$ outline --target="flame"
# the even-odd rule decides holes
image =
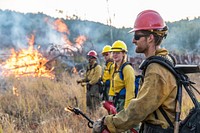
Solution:
[[[75,109],[70,106],[66,107],[63,109],[68,112],[74,112],[75,114],[74,110]]]
[[[66,106],[64,109],[66,111],[71,112]]]
[[[86,41],[86,37],[83,35],[78,36],[75,40],[75,44],[70,41],[68,37],[69,34],[70,36],[70,33],[68,29],[68,27],[64,22],[62,19],[56,19],[53,24],[53,28],[57,31],[60,32],[63,40],[64,41],[63,48],[68,48],[75,49],[73,48],[77,49],[75,48],[81,48],[81,45]]]
[[[32,33],[29,39],[28,37],[29,42],[28,40],[28,44],[31,46],[33,46],[35,42],[35,37]]]
[[[17,88],[13,86],[13,95],[18,96],[19,96],[19,92]]]
[[[75,42],[77,43],[75,44],[81,45],[86,41],[86,37],[82,35],[78,37],[77,37]]]
[[[61,19],[57,19],[56,21],[55,19],[53,26],[54,24],[54,29],[55,29],[60,32],[65,33],[67,33],[69,35],[70,34],[67,26]]]
[[[72,73],[77,74],[78,74],[78,72],[76,68],[77,67],[73,67],[72,69]]]
[[[41,46],[40,45],[36,48],[39,49],[40,49]]]
[[[28,49],[22,49],[21,51],[17,52],[12,49],[11,52],[12,53],[9,59],[7,60],[3,66],[3,68],[4,68],[2,73],[4,76],[8,76],[14,74],[16,78],[17,77],[24,76],[43,77],[54,78],[54,76],[51,72],[53,71],[53,67],[51,70],[47,70],[45,65],[48,61],[47,59],[43,57],[41,53],[39,53],[36,49],[35,51],[33,47],[34,39],[34,35],[31,35],[31,39],[30,37],[29,42],[30,45]]]
[[[64,40],[68,46],[71,45],[72,47],[73,44],[68,38],[66,35],[62,35]]]

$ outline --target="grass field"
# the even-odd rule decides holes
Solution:
[[[87,120],[80,116],[64,110],[64,108],[68,106],[77,107],[81,109],[84,113],[92,119],[95,120],[102,117],[107,114],[106,110],[101,107],[95,112],[93,113],[86,111],[85,100],[85,90],[79,85],[77,85],[76,81],[79,77],[76,75],[68,76],[70,75],[63,73],[65,74],[60,75],[59,80],[44,78],[23,77],[18,79],[13,77],[1,78],[0,85],[0,132],[7,133],[79,133],[77,132],[86,133],[90,133],[93,131],[87,127]],[[182,118],[188,113],[190,108],[193,106],[191,102],[184,92],[183,95]],[[198,74],[190,75],[191,79],[197,83],[195,86],[199,89],[199,82],[198,82],[200,75]]]

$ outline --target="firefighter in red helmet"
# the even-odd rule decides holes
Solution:
[[[97,59],[97,55],[96,51],[92,50],[90,50],[87,54],[87,58],[90,59],[94,58]]]
[[[108,115],[101,119],[94,122],[93,131],[97,133],[99,129],[107,127],[108,130],[112,133],[123,132],[137,124],[141,123],[140,129],[140,133],[174,133],[173,129],[175,122],[175,104],[177,93],[177,85],[176,80],[173,74],[167,69],[163,66],[157,63],[152,63],[146,67],[142,82],[140,84],[139,92],[136,99],[132,99],[129,104],[127,108],[122,110],[115,115]],[[168,29],[163,19],[159,13],[153,10],[145,10],[139,13],[135,21],[133,29],[129,33],[134,32],[133,42],[136,48],[135,49],[136,53],[143,53],[146,58],[145,62],[151,59],[152,56],[156,57],[163,57],[162,59],[168,60],[171,64],[175,64],[175,60],[169,53],[166,49],[160,47],[163,39],[166,38]],[[101,122],[100,126],[97,125]],[[144,63],[140,65],[144,65]]]
[[[86,71],[85,77],[83,79],[79,80],[77,80],[77,83],[81,83],[82,86],[86,86],[87,89],[86,94],[86,104],[89,110],[94,111],[100,104],[99,90],[101,86],[99,82],[101,78],[102,70],[101,66],[97,63],[97,52],[93,50],[90,50],[87,54],[87,58],[89,63],[88,64]]]

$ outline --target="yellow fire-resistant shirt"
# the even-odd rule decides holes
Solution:
[[[137,125],[141,122],[147,122],[151,124],[158,125],[162,126],[162,128],[166,128],[170,125],[168,123],[161,113],[158,108],[161,106],[162,108],[173,123],[174,123],[175,119],[175,101],[177,93],[177,87],[176,80],[172,73],[166,68],[161,65],[157,63],[151,63],[147,68],[145,73],[144,80],[142,84],[136,99],[132,99],[130,103],[127,108],[119,112],[118,114],[114,115],[109,115],[105,117],[105,122],[108,128],[111,133],[116,133],[124,131],[131,128],[135,125]],[[156,51],[156,55],[160,55],[168,57],[170,57],[166,55],[168,54],[167,50],[163,49],[159,49],[161,50]],[[154,112],[156,112],[158,119],[155,118]]]
[[[105,68],[103,72],[102,80],[104,83],[108,80],[110,80],[110,72],[111,66],[113,63],[114,62],[110,61],[106,63]]]
[[[85,76],[84,80],[83,78],[82,81],[87,82],[88,80],[89,84],[93,85],[97,83],[98,83],[98,82],[101,77],[102,72],[102,68],[98,63],[97,65],[93,64],[92,66],[87,66],[87,70]]]
[[[125,100],[124,108],[127,108],[128,104],[130,103],[131,99],[135,98],[135,75],[134,70],[131,65],[127,65],[123,68],[123,72],[124,80],[121,79],[119,75],[119,71],[118,73],[120,67],[116,68],[116,69],[115,71],[116,64],[113,64],[111,68],[111,84],[109,92],[109,95],[116,95],[114,94],[118,93],[124,88],[126,89]]]

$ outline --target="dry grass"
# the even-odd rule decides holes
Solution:
[[[182,112],[181,117],[182,119],[186,117],[185,116],[189,113],[190,110],[194,105],[191,100],[186,91],[183,89],[182,105]],[[200,74],[192,74],[188,75],[191,81],[195,82],[197,84],[194,84],[194,87],[198,89],[199,92],[200,90],[200,84],[199,80],[200,78]],[[194,92],[196,97],[199,102],[200,102],[200,95],[197,95],[199,94],[195,91],[192,92]]]
[[[76,84],[76,81],[79,77],[75,75],[70,76],[67,74],[63,74],[59,77],[59,81],[49,79],[45,78],[22,78],[18,79],[10,77],[1,79],[0,86],[0,132],[13,133],[75,133],[79,132],[86,133],[90,133],[93,131],[87,127],[87,120],[80,116],[66,111],[63,109],[67,106],[71,106],[80,108],[86,115],[94,120],[101,117],[108,113],[102,107],[94,113],[86,111],[85,106],[85,94],[84,89],[80,86]],[[182,119],[189,111],[189,110],[193,105],[189,99],[184,93],[183,103],[182,110]],[[196,75],[190,75],[190,78],[198,84],[194,85],[198,88],[200,83],[198,82],[200,75],[194,74]],[[18,88],[13,95],[13,87]]]
[[[67,112],[63,109],[67,106],[72,106],[80,108],[81,110],[85,110],[84,106],[85,96],[83,88],[76,84],[77,76],[71,76],[64,74],[60,77],[60,81],[53,80],[44,78],[22,78],[18,79],[12,78],[2,79],[1,83],[0,104],[0,132],[13,133],[29,132],[40,133],[70,133],[83,132],[88,133],[92,131],[90,128],[87,128],[87,120],[70,112]],[[104,116],[102,113],[91,114],[85,112],[85,114],[94,119]],[[15,95],[13,93],[13,86],[16,88]],[[16,95],[18,92],[18,96]]]

